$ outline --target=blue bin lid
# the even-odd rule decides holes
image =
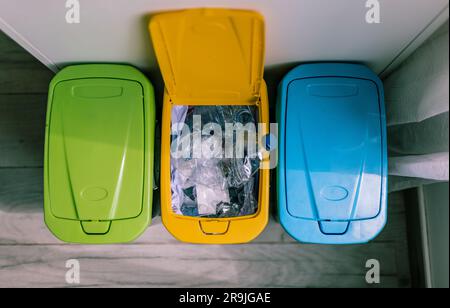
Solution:
[[[287,227],[289,234],[302,229],[295,225],[303,224],[311,225],[304,232],[310,233],[294,237],[306,238],[307,242],[332,242],[340,243],[365,242],[380,231],[385,222],[386,194],[386,158],[385,121],[382,85],[377,76],[362,65],[340,64],[314,64],[302,65],[287,75],[281,84],[280,115],[281,134],[279,175],[282,179],[280,193],[280,217],[283,225],[283,218],[289,216]],[[364,222],[372,235],[368,236],[360,228],[356,233],[353,226],[360,225]],[[367,221],[372,221],[373,225],[367,225]],[[325,240],[321,239],[325,236],[330,236]]]

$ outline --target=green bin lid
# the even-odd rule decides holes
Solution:
[[[154,105],[153,92],[149,83],[142,74],[133,68],[121,65],[79,65],[66,68],[56,75],[50,86],[47,122],[45,170],[45,213],[47,225],[54,234],[61,239],[69,242],[92,243],[126,242],[138,236],[148,224],[151,216],[151,204],[154,126]]]

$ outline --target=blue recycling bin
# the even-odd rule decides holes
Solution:
[[[386,124],[383,89],[382,83],[375,73],[363,65],[340,63],[302,64],[288,73],[281,82],[279,88],[277,115],[279,126],[279,161],[277,172],[278,215],[282,226],[293,238],[306,243],[337,244],[352,244],[368,242],[379,234],[387,221],[387,157]]]

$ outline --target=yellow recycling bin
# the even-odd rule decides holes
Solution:
[[[268,152],[263,151],[261,142],[268,132],[269,120],[267,89],[263,78],[264,56],[264,22],[262,16],[252,11],[207,8],[178,11],[157,14],[150,21],[149,28],[153,45],[165,84],[162,121],[161,168],[161,211],[163,224],[174,237],[184,242],[218,244],[232,244],[249,242],[260,234],[267,224],[269,212],[269,169],[262,167],[268,160]],[[239,117],[258,126],[256,133],[257,146],[256,155],[241,157],[234,159],[210,159],[196,156],[195,132],[182,138],[175,125],[180,119],[194,127],[196,115],[209,120],[219,118],[219,132],[230,118],[235,125]],[[192,157],[174,158],[173,149],[178,147],[180,140],[189,144],[192,140]],[[199,138],[203,155],[204,141],[221,146],[226,143],[222,137],[218,138],[215,131],[205,140],[205,126]],[[245,172],[244,181],[236,185],[236,179],[240,180]],[[233,133],[231,139],[235,144],[237,139]],[[250,140],[250,131],[244,135]],[[255,170],[255,159],[259,164]]]

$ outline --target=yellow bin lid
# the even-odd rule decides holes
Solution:
[[[176,104],[199,104],[206,103],[210,104],[231,102],[236,103],[251,103],[259,99],[263,77],[264,57],[264,22],[262,16],[252,11],[217,9],[205,8],[207,9],[195,9],[158,14],[152,18],[149,26],[156,55],[163,77],[167,91]]]

